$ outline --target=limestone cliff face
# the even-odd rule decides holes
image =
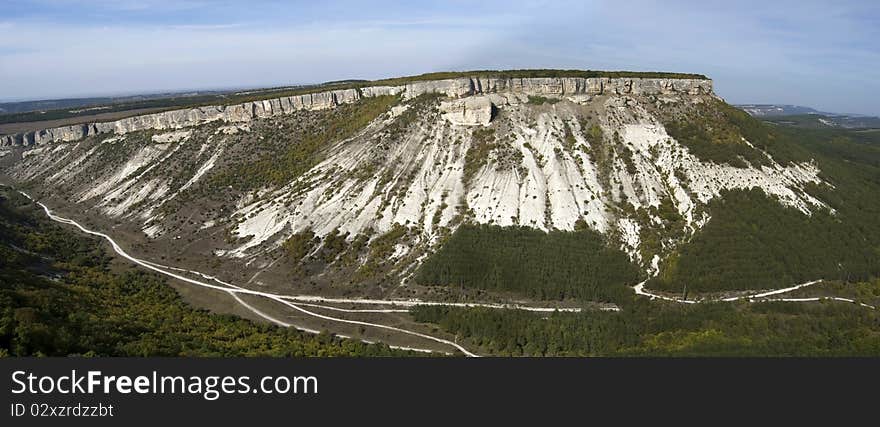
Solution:
[[[443,113],[443,117],[450,122],[457,125],[480,125],[484,126],[489,124],[492,118],[493,104],[487,97],[483,96],[471,97],[444,102],[440,105],[440,109]]]
[[[712,80],[690,79],[629,78],[462,78],[408,83],[400,86],[375,86],[356,89],[337,90],[230,105],[209,106],[175,110],[126,118],[111,122],[79,124],[12,135],[0,136],[0,147],[41,145],[46,143],[75,141],[92,135],[109,133],[124,134],[130,132],[152,129],[178,129],[220,120],[233,123],[247,122],[255,118],[262,118],[291,113],[296,110],[314,110],[332,108],[338,105],[353,103],[364,97],[402,94],[405,99],[410,99],[426,94],[440,94],[453,98],[458,98],[479,94],[510,92],[531,95],[598,95],[607,94],[620,95],[693,94],[712,94]],[[460,120],[483,122],[485,118],[471,116],[463,112]]]
[[[98,134],[112,133],[121,134],[150,129],[175,129],[193,126],[219,120],[230,122],[245,122],[257,118],[263,118],[304,109],[315,110],[335,107],[340,104],[352,103],[360,99],[360,95],[356,89],[348,89],[272,99],[225,106],[209,106],[168,111],[164,112],[130,117],[110,122],[80,124],[42,130],[7,136],[0,136],[0,146],[27,145],[38,145],[51,142],[67,142]]]
[[[1,171],[15,181],[29,184],[85,210],[140,229],[149,241],[173,242],[179,236],[195,239],[212,254],[270,268],[278,249],[295,233],[311,233],[320,238],[382,236],[404,226],[416,230],[395,246],[391,259],[400,266],[400,278],[462,223],[525,227],[541,230],[571,230],[585,226],[607,236],[650,272],[656,272],[660,261],[710,220],[708,204],[731,190],[760,189],[770,197],[807,215],[831,208],[805,189],[823,184],[817,162],[781,163],[743,138],[742,143],[763,160],[736,166],[703,159],[668,133],[663,123],[669,118],[715,106],[710,82],[650,79],[547,79],[456,79],[320,93],[226,106],[194,108],[130,118],[111,123],[45,131],[39,137],[75,138],[93,132],[107,135],[74,143],[45,144],[22,151],[18,160]],[[284,155],[316,126],[342,117],[334,112],[296,114],[296,110],[323,109],[383,94],[402,98],[348,137],[325,141],[308,169],[277,182],[264,181],[253,165],[286,166],[263,161]],[[226,185],[230,176],[253,180],[253,186],[241,188]],[[166,129],[149,135],[109,136],[140,129]],[[217,119],[231,123],[224,126],[197,126]],[[446,97],[417,97],[436,92]],[[548,100],[530,99],[529,95],[543,95]]]

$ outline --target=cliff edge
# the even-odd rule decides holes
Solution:
[[[0,136],[0,147],[41,145],[46,143],[75,141],[93,135],[111,133],[119,134],[150,129],[178,129],[220,120],[233,123],[247,122],[253,119],[287,114],[297,110],[314,110],[332,108],[338,105],[353,103],[363,98],[388,95],[401,95],[408,100],[426,94],[441,94],[454,99],[479,94],[509,92],[531,95],[592,95],[615,94],[651,95],[680,93],[693,95],[712,94],[712,81],[707,79],[655,78],[613,78],[603,77],[591,78],[569,77],[518,78],[465,77],[460,78],[415,82],[391,86],[370,86],[361,88],[333,90],[229,105],[216,105],[174,110],[158,113],[129,117],[115,121],[79,124],[9,135]]]

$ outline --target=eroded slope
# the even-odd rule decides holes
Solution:
[[[620,248],[645,271],[656,272],[658,263],[711,219],[706,205],[728,190],[758,189],[782,205],[797,209],[803,215],[834,210],[806,190],[824,185],[817,164],[808,159],[776,159],[765,146],[758,148],[740,133],[716,143],[735,148],[727,162],[709,156],[679,124],[725,107],[714,95],[698,91],[655,94],[625,93],[531,95],[510,90],[459,97],[427,91],[419,96],[379,96],[316,111],[298,110],[239,123],[214,122],[175,130],[145,130],[45,145],[11,154],[22,158],[6,171],[17,182],[41,189],[43,194],[120,227],[144,251],[190,263],[217,267],[219,260],[249,284],[306,288],[327,285],[326,292],[351,294],[400,293],[399,285],[463,223],[527,227],[545,231],[590,229],[603,235],[609,245]],[[669,127],[687,139],[685,144],[670,136]]]

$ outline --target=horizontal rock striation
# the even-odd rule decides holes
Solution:
[[[444,118],[454,124],[459,125],[471,126],[476,125],[488,125],[492,119],[493,109],[493,104],[487,97],[483,96],[471,97],[444,102],[440,106]]]
[[[228,122],[246,122],[256,118],[269,117],[304,109],[313,110],[332,108],[338,105],[355,102],[361,98],[361,94],[355,89],[347,89],[243,103],[225,106],[208,106],[186,109],[182,109],[130,117],[110,122],[91,123],[72,125],[0,137],[0,146],[22,146],[38,145],[51,142],[65,142],[78,140],[90,136],[111,133],[120,134],[151,129],[161,130],[166,129],[177,129],[220,120]]]
[[[70,142],[94,135],[111,133],[120,134],[151,129],[178,129],[220,120],[227,122],[246,122],[255,119],[291,113],[298,110],[320,110],[357,102],[360,98],[390,95],[400,95],[408,99],[427,94],[438,94],[454,98],[486,93],[512,92],[530,95],[575,95],[630,94],[634,95],[685,94],[691,95],[712,94],[712,81],[696,79],[630,78],[486,78],[461,78],[442,80],[414,82],[399,86],[374,86],[355,89],[336,90],[229,105],[207,106],[130,117],[110,122],[79,124],[17,134],[0,136],[0,147],[39,145],[54,142]]]
[[[404,96],[410,98],[433,93],[454,97],[459,97],[477,94],[506,92],[523,93],[529,95],[572,95],[585,94],[589,95],[620,94],[646,95],[683,93],[694,95],[712,93],[712,80],[643,78],[460,78],[456,79],[416,82],[405,85]]]

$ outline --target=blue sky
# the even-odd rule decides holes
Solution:
[[[446,70],[523,68],[566,68],[675,71],[701,73],[713,77],[717,93],[732,103],[785,103],[805,105],[829,111],[880,115],[880,1],[625,1],[366,1],[40,0],[0,0],[0,100],[29,99],[150,92],[185,89],[270,86],[356,78],[370,79]]]

